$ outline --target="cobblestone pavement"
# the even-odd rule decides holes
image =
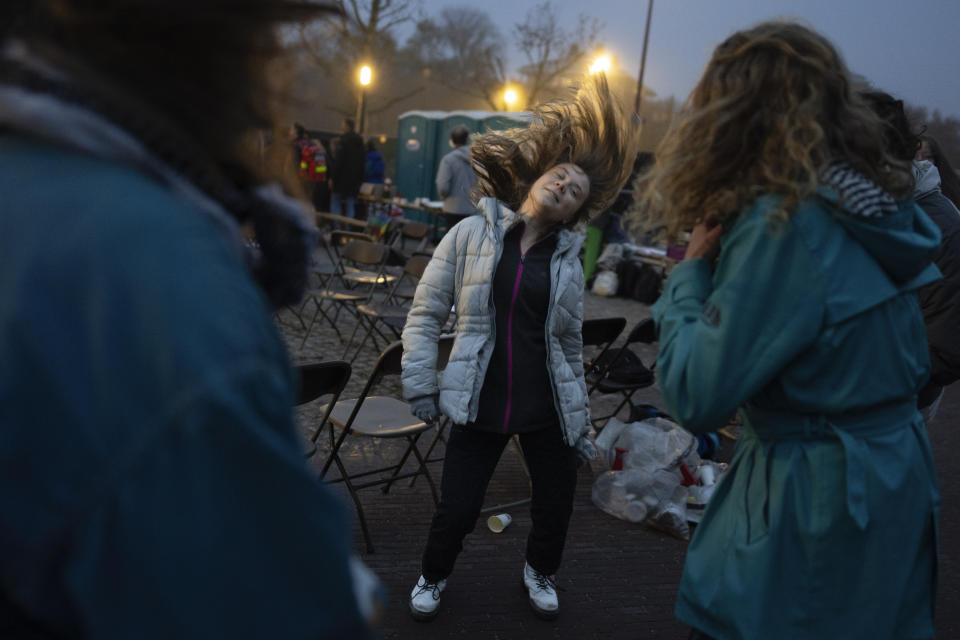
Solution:
[[[686,547],[685,541],[610,517],[591,504],[590,493],[594,477],[605,470],[599,461],[581,469],[563,565],[559,574],[561,615],[555,622],[544,622],[534,617],[520,583],[526,537],[531,526],[527,505],[504,509],[513,516],[513,522],[501,535],[490,532],[482,520],[468,537],[443,596],[440,615],[430,624],[415,623],[407,613],[407,597],[419,574],[419,561],[434,506],[427,483],[421,478],[411,487],[405,482],[397,483],[386,496],[377,487],[360,491],[376,551],[366,555],[359,526],[352,524],[357,550],[388,588],[389,602],[382,623],[382,634],[387,639],[472,638],[534,640],[544,638],[599,639],[686,638],[688,630],[674,619],[673,607]],[[960,638],[960,544],[960,480],[955,455],[960,449],[960,383],[947,391],[939,414],[930,429],[942,489],[941,556],[937,628],[939,638]],[[295,363],[342,358],[343,344],[325,322],[314,327],[301,349],[304,327],[290,310],[277,316]],[[507,447],[487,493],[487,505],[505,504],[526,498],[530,491],[515,449]],[[585,318],[625,316],[628,328],[649,315],[649,307],[623,298],[603,298],[586,293]],[[395,443],[357,440],[349,450],[347,462],[352,469],[371,464],[379,450],[397,451]],[[353,376],[343,398],[357,396],[377,358],[373,348],[364,348],[355,362]],[[302,431],[306,435],[317,415],[316,406],[299,410]],[[660,405],[660,393],[655,385],[635,395],[637,401]],[[655,355],[655,348],[638,345],[635,350],[647,364]],[[613,408],[608,399],[593,401],[594,413]],[[734,443],[724,439],[721,458],[729,458]],[[439,484],[441,463],[432,463],[431,472]],[[394,394],[399,391],[398,380],[383,387]],[[890,562],[902,561],[895,549],[889,550]],[[313,303],[306,303],[304,320],[309,322]],[[342,328],[354,328],[341,313]],[[350,500],[341,485],[331,487]]]

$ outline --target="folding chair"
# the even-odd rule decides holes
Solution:
[[[409,302],[413,297],[417,283],[420,279],[430,260],[429,256],[415,255],[405,263],[403,273],[396,280],[384,299],[376,302],[372,301],[356,305],[358,320],[342,357],[346,358],[354,344],[354,339],[361,328],[365,328],[366,332],[358,343],[350,362],[354,361],[366,344],[368,339],[372,340],[374,347],[378,353],[381,349],[376,337],[379,336],[386,344],[400,338],[410,307]],[[393,337],[388,338],[384,330],[391,332]]]
[[[315,260],[313,271],[319,285],[312,293],[308,292],[298,305],[289,305],[285,308],[297,319],[303,330],[307,330],[307,325],[303,317],[307,305],[312,299],[313,294],[327,287],[329,280],[338,270],[340,264],[339,247],[354,239],[373,241],[373,237],[365,233],[345,232],[340,232],[335,236],[320,232],[318,236],[318,249],[322,251],[320,259]],[[281,320],[278,313],[278,320]]]
[[[585,353],[584,367],[585,375],[588,386],[592,383],[597,361],[602,359],[609,348],[619,336],[626,325],[626,319],[622,317],[605,318],[584,320],[582,324],[582,341],[584,349],[591,348],[596,350],[588,360]]]
[[[356,318],[356,313],[350,308],[361,302],[370,300],[376,289],[393,281],[396,277],[384,273],[388,249],[385,245],[360,239],[350,239],[339,251],[339,260],[337,266],[324,288],[312,294],[315,310],[300,345],[302,348],[310,334],[318,315],[322,315],[331,325],[341,342],[344,340],[337,323],[341,309],[347,309]],[[332,234],[338,243],[352,233],[335,231]],[[326,302],[336,311],[332,317],[328,310],[323,307]]]
[[[310,436],[310,446],[305,455],[310,459],[317,451],[317,441],[322,430],[327,425],[330,412],[338,400],[350,377],[352,369],[349,363],[341,361],[328,361],[317,363],[303,364],[296,367],[298,374],[299,385],[295,406],[303,405],[325,396],[331,396],[323,411],[322,417]],[[333,442],[333,433],[331,428],[330,434],[331,446]]]
[[[628,346],[635,343],[653,343],[657,339],[655,326],[653,320],[649,318],[640,321],[629,333],[624,344],[618,349],[611,350],[603,356],[595,359],[588,385],[588,395],[597,391],[602,394],[610,394],[619,393],[623,398],[613,412],[605,416],[593,417],[594,428],[599,432],[612,417],[616,416],[623,407],[630,402],[632,408],[632,397],[637,390],[651,386],[654,382],[653,367],[647,368]],[[630,372],[623,372],[620,368],[625,364],[631,364]]]
[[[340,250],[351,241],[358,240],[375,242],[373,236],[362,232],[340,231],[332,231],[328,240],[321,233],[318,243],[325,253],[327,260],[314,266],[314,273],[318,279],[321,287],[325,287],[332,276],[340,272],[341,262]]]
[[[427,478],[435,504],[439,499],[436,486],[417,445],[418,440],[432,425],[411,416],[408,403],[394,397],[371,395],[371,391],[380,384],[386,376],[397,376],[401,374],[402,342],[394,342],[382,352],[359,398],[337,401],[329,415],[329,423],[340,431],[321,472],[321,479],[325,478],[332,463],[338,468],[341,477],[328,481],[344,483],[355,505],[368,553],[375,553],[357,490],[373,486],[382,486],[385,494],[396,480],[422,475]],[[347,436],[365,437],[383,439],[403,439],[408,445],[396,462],[371,470],[348,472],[341,450]],[[437,371],[445,368],[454,340],[454,336],[441,336],[438,343]],[[415,471],[404,472],[403,469],[412,453],[417,463]],[[388,447],[384,455],[391,455]]]
[[[428,243],[431,230],[431,226],[425,223],[407,220],[399,220],[396,232],[391,239],[390,243],[393,249],[400,257],[404,261],[417,254],[425,252]],[[416,243],[412,251],[406,249],[406,240],[410,240]]]

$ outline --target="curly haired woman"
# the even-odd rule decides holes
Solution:
[[[930,366],[916,290],[939,275],[929,262],[940,240],[935,225],[911,200],[911,166],[885,149],[882,123],[851,89],[848,72],[833,46],[819,34],[793,23],[771,22],[732,35],[716,49],[676,126],[657,150],[658,164],[643,186],[652,211],[672,236],[693,228],[685,260],[673,269],[653,313],[659,332],[658,377],[668,411],[692,431],[713,431],[739,407],[745,426],[735,457],[690,544],[676,608],[677,617],[694,627],[693,638],[932,638],[939,494],[928,439],[916,405],[916,393],[929,375]]]
[[[596,450],[586,435],[590,428],[589,405],[583,375],[581,326],[582,322],[583,272],[577,255],[583,238],[569,229],[613,200],[630,174],[630,162],[636,153],[633,130],[625,123],[602,78],[587,83],[573,100],[548,103],[534,109],[535,120],[529,128],[477,137],[470,153],[479,178],[480,214],[461,221],[443,238],[421,280],[403,334],[403,386],[414,413],[424,421],[434,421],[442,410],[454,423],[447,443],[440,502],[434,516],[422,562],[422,574],[410,597],[410,611],[414,618],[427,621],[437,614],[440,596],[466,536],[475,526],[489,480],[506,443],[518,433],[532,481],[532,519],[523,577],[534,612],[547,619],[559,612],[554,575],[559,567],[573,502],[578,460],[595,458]],[[437,377],[437,338],[453,304],[457,310],[456,341],[439,386]]]

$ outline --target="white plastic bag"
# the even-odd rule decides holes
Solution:
[[[592,288],[594,294],[606,297],[610,297],[615,295],[619,284],[617,275],[614,271],[604,270],[599,273],[595,278]]]
[[[614,418],[609,421],[595,440],[601,459],[613,465],[618,448],[622,450],[622,470],[605,472],[595,480],[591,496],[594,504],[611,515],[632,522],[645,522],[650,526],[685,540],[690,537],[687,513],[687,504],[690,493],[682,483],[681,464],[691,469],[699,469],[701,462],[697,452],[697,441],[693,435],[672,421],[659,417],[626,424]]]
[[[607,513],[620,519],[636,523],[645,522],[650,526],[685,540],[689,540],[690,534],[686,516],[687,488],[681,485],[676,472],[661,469],[652,473],[639,469],[607,471],[597,478],[592,488],[591,498],[595,505]]]

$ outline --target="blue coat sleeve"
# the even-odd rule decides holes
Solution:
[[[709,266],[703,259],[686,260],[675,267],[666,282],[662,296],[652,310],[659,334],[658,379],[669,414],[693,431],[711,431],[724,425],[736,409],[770,382],[803,349],[813,343],[821,328],[824,314],[824,289],[815,263],[799,232],[788,223],[770,223],[763,215],[743,216],[725,236],[713,278]]]

